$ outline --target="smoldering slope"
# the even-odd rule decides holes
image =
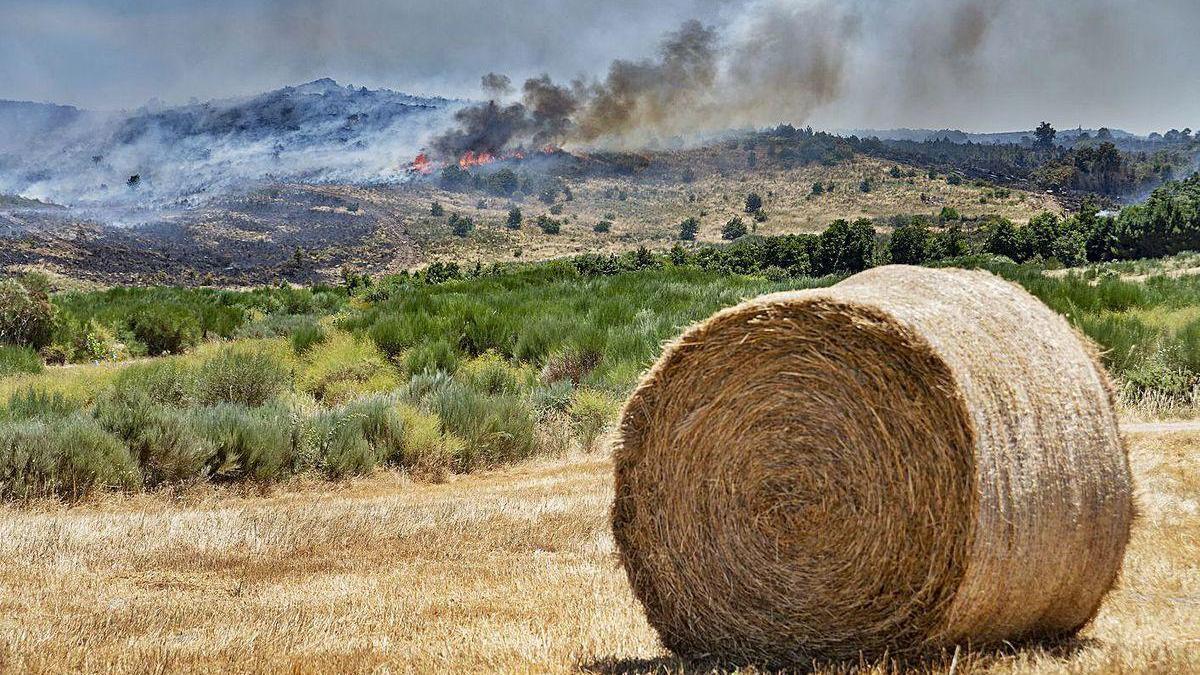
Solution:
[[[69,206],[104,220],[134,222],[167,211],[203,206],[214,198],[241,193],[267,182],[343,183],[392,182],[407,180],[409,163],[432,131],[443,127],[459,102],[442,99],[420,98],[394,92],[341,86],[328,79],[247,98],[173,107],[145,107],[128,113],[77,111],[69,115],[50,107],[23,106],[19,114],[7,115],[12,132],[0,146],[0,191]]]

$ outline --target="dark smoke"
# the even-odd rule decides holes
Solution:
[[[463,109],[455,116],[456,126],[435,139],[432,146],[439,152],[454,156],[470,151],[496,154],[513,145],[531,144],[538,147],[572,141],[593,142],[612,137],[622,137],[641,129],[664,130],[684,109],[696,103],[697,96],[711,90],[717,80],[717,31],[693,19],[665,37],[657,59],[637,61],[615,60],[604,80],[591,82],[576,80],[570,88],[557,84],[546,74],[524,82],[522,102],[503,106],[494,100]],[[490,73],[481,80],[486,92],[493,95],[503,92],[510,80],[506,76]]]
[[[456,127],[434,138],[432,145],[435,151],[443,156],[457,157],[468,151],[479,153],[500,154],[516,139],[523,137],[528,131],[530,123],[527,109],[521,104],[502,105],[493,100],[485,104],[465,107],[454,114]]]
[[[485,93],[494,98],[502,98],[508,95],[512,92],[512,80],[506,75],[491,72],[485,75],[481,79],[481,87]]]

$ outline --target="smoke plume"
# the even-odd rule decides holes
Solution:
[[[628,146],[726,129],[786,122],[836,126],[955,126],[973,130],[1030,128],[1044,118],[1061,125],[1119,126],[1129,123],[1110,111],[1123,111],[1125,120],[1144,117],[1133,90],[1147,88],[1147,81],[1163,81],[1172,101],[1184,92],[1200,101],[1200,89],[1195,78],[1187,79],[1189,55],[1200,57],[1200,51],[1180,26],[1200,24],[1200,4],[1190,0],[1167,0],[1149,9],[1121,0],[1065,0],[1051,4],[1030,0],[755,0],[732,4],[710,25],[691,20],[665,36],[655,57],[641,60],[616,59],[600,77],[579,77],[566,86],[543,74],[526,82],[521,100],[507,104],[501,148],[547,141],[585,146]],[[467,140],[473,137],[495,140],[495,135],[476,127],[494,118],[466,110],[438,147],[447,150],[478,150]],[[488,86],[487,96],[506,101],[505,91]],[[1196,126],[1176,117],[1171,126]],[[1189,109],[1200,117],[1200,105]]]

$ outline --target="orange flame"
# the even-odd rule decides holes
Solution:
[[[409,166],[409,172],[419,173],[425,175],[432,173],[433,169],[432,163],[425,153],[419,153]]]
[[[496,159],[493,154],[486,152],[481,152],[477,153],[473,151],[468,151],[461,156],[458,162],[461,169],[467,169],[474,166],[479,166],[491,163]]]

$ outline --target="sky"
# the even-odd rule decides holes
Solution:
[[[1045,118],[1060,127],[1111,126],[1142,133],[1200,125],[1200,0],[605,0],[436,0],[0,0],[0,99],[33,100],[104,109],[137,107],[152,99],[173,103],[250,94],[324,77],[358,85],[456,97],[480,97],[479,77],[494,70],[517,80],[547,72],[557,80],[604,77],[610,60],[654,57],[661,36],[693,18],[718,29],[720,52],[715,89],[698,97],[705,114],[688,122],[710,126],[758,125],[784,121],[827,128],[949,127],[977,131],[1028,129]]]

